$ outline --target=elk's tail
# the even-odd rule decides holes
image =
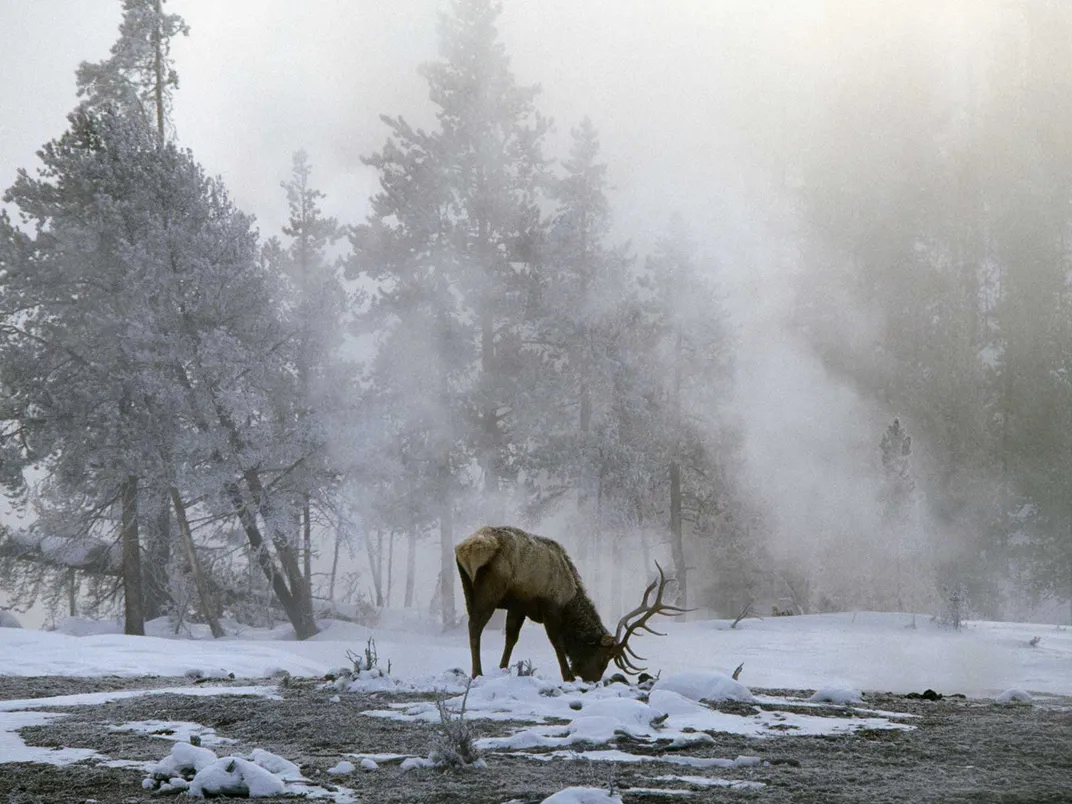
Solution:
[[[455,548],[457,563],[471,581],[475,580],[478,570],[490,561],[500,548],[499,539],[491,528],[482,528],[459,544]]]

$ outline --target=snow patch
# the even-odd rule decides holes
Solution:
[[[540,804],[623,804],[620,796],[610,793],[602,788],[582,787],[568,787],[544,799]]]
[[[1034,701],[1034,697],[1024,690],[1016,688],[1011,688],[1003,691],[995,697],[995,701],[1003,703],[1014,702],[1030,702]]]
[[[825,687],[818,690],[806,700],[810,702],[821,703],[829,703],[847,706],[856,703],[862,703],[862,693],[858,690],[849,688],[833,687]]]
[[[693,701],[707,701],[718,702],[729,701],[752,702],[754,698],[750,690],[730,676],[714,671],[690,671],[677,674],[655,682],[652,689],[674,692]]]
[[[138,733],[182,743],[191,743],[193,738],[199,740],[202,746],[208,747],[233,744],[235,740],[218,736],[214,729],[197,723],[181,721],[146,720],[129,722],[118,725],[109,726],[110,731],[121,733]]]
[[[177,742],[168,755],[150,768],[142,784],[144,789],[160,793],[185,791],[189,797],[229,796],[234,797],[302,796],[312,798],[329,798],[340,804],[352,804],[354,796],[352,791],[340,787],[331,791],[310,783],[294,763],[273,753],[257,748],[248,757],[236,756],[219,757],[210,749]]]

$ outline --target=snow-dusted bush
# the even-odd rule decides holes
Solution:
[[[465,709],[471,683],[470,678],[459,711],[453,714],[442,699],[436,703],[440,718],[440,723],[433,738],[429,759],[438,766],[443,766],[456,770],[472,767],[484,767],[481,752],[475,745],[476,737],[469,721],[465,720]]]

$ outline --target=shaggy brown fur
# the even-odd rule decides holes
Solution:
[[[525,617],[544,625],[558,658],[563,679],[569,681],[578,676],[587,681],[598,681],[619,647],[603,625],[568,554],[557,542],[510,527],[484,527],[456,546],[455,552],[469,616],[469,630],[473,676],[481,675],[480,636],[495,608],[507,610],[506,643],[500,667],[507,667]]]

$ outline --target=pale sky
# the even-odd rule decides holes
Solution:
[[[756,115],[774,114],[759,87],[777,82],[778,49],[795,47],[803,18],[805,33],[822,15],[775,10],[786,4],[692,0],[508,0],[499,26],[519,82],[543,85],[539,108],[557,124],[547,149],[550,156],[564,157],[570,128],[588,114],[599,130],[610,172],[618,238],[632,237],[641,250],[677,209],[700,231],[725,226],[734,185],[748,184],[751,168],[739,154]],[[286,212],[279,182],[287,177],[292,152],[303,147],[313,160],[315,181],[328,196],[325,207],[345,224],[362,221],[377,178],[359,159],[381,148],[387,132],[377,116],[402,114],[412,121],[428,123],[433,110],[417,65],[436,57],[436,13],[447,5],[439,0],[170,0],[165,8],[184,17],[191,27],[191,37],[177,41],[173,52],[181,81],[173,115],[179,138],[211,172],[221,174],[240,207],[257,215],[264,235],[276,234]],[[116,37],[121,13],[120,0],[0,0],[0,188],[10,186],[18,167],[35,167],[35,149],[64,130],[65,116],[75,104],[74,72],[80,60],[102,60]]]

